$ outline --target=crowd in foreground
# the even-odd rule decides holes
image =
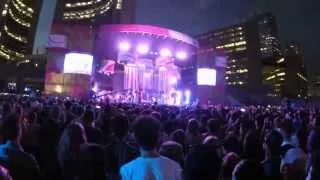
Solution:
[[[317,108],[306,108],[294,109],[276,106],[251,106],[247,107],[217,106],[208,108],[192,107],[175,107],[155,105],[120,104],[98,104],[91,102],[79,101],[45,97],[37,98],[10,96],[1,96],[0,101],[0,179],[10,180],[36,179],[95,180],[113,179],[134,180],[252,180],[258,179],[285,180],[320,180],[320,115]]]

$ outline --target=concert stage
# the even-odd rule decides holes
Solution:
[[[190,103],[190,99],[194,92],[190,86],[186,86],[185,79],[182,72],[191,67],[196,68],[196,54],[198,47],[198,42],[192,38],[184,34],[172,30],[154,26],[131,24],[119,24],[115,25],[103,25],[95,28],[82,26],[72,27],[75,31],[70,31],[71,26],[65,26],[61,28],[62,25],[56,25],[51,36],[53,39],[51,44],[48,48],[48,56],[53,55],[49,59],[46,76],[46,94],[54,94],[54,93],[71,96],[86,96],[86,92],[92,91],[95,96],[103,97],[107,97],[117,102],[156,102],[164,104],[177,105],[184,105]],[[78,33],[82,30],[87,40],[84,46],[83,37],[76,37],[72,32]],[[61,82],[54,78],[60,76]],[[65,57],[69,57],[68,63]],[[90,97],[93,93],[87,93]],[[74,56],[74,60],[69,58]],[[65,79],[71,79],[66,82]],[[74,91],[73,87],[78,90]]]
[[[165,104],[178,105],[189,103],[191,91],[185,88],[182,83],[181,70],[196,63],[195,55],[198,47],[197,41],[186,35],[175,31],[159,27],[144,25],[103,25],[97,31],[97,37],[94,46],[94,54],[99,67],[96,76],[94,83],[94,92],[100,93],[105,90],[106,82],[100,74],[104,74],[110,77],[103,77],[109,80],[109,87],[112,91],[117,92],[115,97],[119,97],[119,94],[130,98],[120,98],[126,101],[139,102],[139,97],[142,102],[156,102]]]

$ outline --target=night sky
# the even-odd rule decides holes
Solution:
[[[259,12],[270,12],[275,15],[278,21],[280,37],[283,43],[295,41],[301,44],[303,49],[309,72],[315,73],[320,72],[316,66],[320,66],[320,52],[317,45],[320,41],[320,13],[319,9],[320,5],[320,0],[137,0],[137,23],[158,25],[180,31],[191,35],[195,35],[236,23],[253,14]]]

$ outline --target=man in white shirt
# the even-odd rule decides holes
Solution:
[[[181,176],[182,170],[179,164],[174,161],[164,157],[160,156],[156,148],[159,141],[160,131],[160,123],[152,117],[148,116],[144,116],[137,119],[135,123],[133,128],[136,139],[140,146],[140,157],[122,166],[120,170],[121,178],[123,180],[180,180]]]

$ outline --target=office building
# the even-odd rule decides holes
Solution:
[[[57,22],[80,24],[85,23],[93,25],[99,24],[122,23],[130,23],[134,22],[135,14],[134,7],[135,9],[135,1],[131,0],[117,0],[113,1],[109,0],[83,0],[79,1],[71,0],[57,0],[57,4],[51,2],[56,0],[4,0],[0,2],[1,7],[0,30],[0,60],[22,60],[26,55],[37,54],[39,49],[43,49],[43,47],[34,47],[34,42],[38,41],[35,36],[48,30],[44,30],[43,27],[51,27],[52,21],[46,19],[45,24],[38,24],[38,20],[41,18],[40,13],[43,4],[47,3],[52,6],[56,5],[54,19]],[[48,17],[48,12],[46,12],[45,16]],[[43,46],[44,43],[39,43]]]
[[[240,92],[242,90],[245,92],[254,92],[267,94],[274,89],[265,87],[270,85],[265,83],[263,80],[266,74],[262,71],[268,72],[275,67],[278,68],[277,60],[281,57],[281,51],[277,29],[276,18],[267,12],[266,14],[258,15],[251,17],[244,21],[237,24],[233,25],[196,36],[200,44],[200,48],[199,52],[205,52],[207,53],[211,51],[223,50],[227,58],[225,77],[228,91]],[[265,64],[273,65],[273,68],[265,69]]]
[[[312,73],[312,78],[307,79],[309,80],[308,87],[308,96],[313,98],[317,97],[316,98],[320,97],[320,74],[318,73],[314,73],[313,75]]]
[[[42,4],[42,0],[36,0],[38,1],[30,0],[5,0],[2,4],[1,10],[0,31],[0,60],[4,60],[11,61],[22,59],[28,54],[31,54],[33,45],[36,27],[40,9]]]
[[[4,0],[0,2],[0,74],[0,90],[7,89],[18,89],[17,84],[24,84],[25,80],[30,80],[36,83],[36,84],[42,80],[36,79],[31,80],[30,76],[38,77],[42,73],[34,68],[39,69],[42,64],[31,64],[29,60],[27,60],[27,56],[32,53],[33,45],[35,37],[36,28],[40,10],[42,5],[42,0]],[[30,63],[27,65],[25,64]]]
[[[45,62],[46,58],[45,54],[47,54],[46,50],[48,37],[52,32],[52,28],[57,24],[66,27],[70,26],[69,30],[75,31],[75,26],[80,25],[86,26],[90,28],[104,24],[119,23],[130,23],[134,22],[135,14],[135,0],[5,0],[0,2],[1,13],[0,24],[0,89],[6,88],[7,84],[11,82],[16,84],[22,88],[28,84],[33,84],[35,78],[40,78],[39,82],[43,84]],[[30,72],[32,77],[19,77]],[[39,73],[33,74],[31,73],[36,67]],[[35,61],[41,61],[44,63],[35,63]],[[11,64],[6,64],[7,61],[12,62]],[[31,79],[30,83],[25,79]],[[19,83],[20,79],[24,83]],[[82,34],[79,31],[77,35]],[[20,69],[17,69],[18,65]]]
[[[133,23],[135,16],[135,0],[84,0],[80,1],[68,0],[59,0],[57,6],[56,11],[55,22],[61,23],[82,24],[98,25],[105,24]]]
[[[284,91],[284,96],[289,97],[300,98],[304,98],[308,96],[308,82],[309,82],[306,68],[303,60],[302,51],[300,45],[294,42],[287,44],[284,54],[285,60],[285,70],[286,76],[285,74]]]

